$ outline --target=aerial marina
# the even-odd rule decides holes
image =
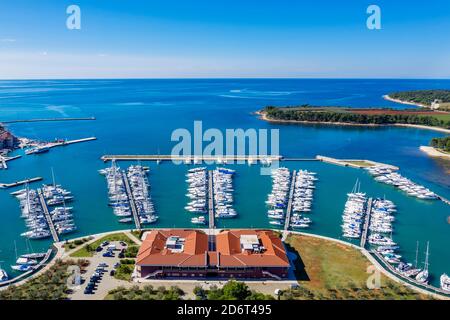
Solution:
[[[292,211],[294,212],[291,217],[290,226],[295,229],[296,228],[308,228],[312,222],[311,218],[305,216],[305,214],[311,213],[312,209],[312,205],[314,197],[315,184],[318,179],[315,172],[310,172],[307,170],[299,170],[296,174],[296,178],[295,183],[293,205]]]
[[[236,211],[233,207],[234,200],[233,195],[234,190],[233,187],[233,177],[235,173],[235,170],[225,168],[221,167],[217,167],[213,172],[213,190],[215,217],[221,219],[235,218],[238,215]]]
[[[423,186],[417,184],[413,182],[409,179],[403,176],[396,172],[392,169],[384,166],[376,166],[367,168],[370,174],[374,176],[375,181],[395,186],[410,196],[416,197],[420,199],[433,200],[440,198],[433,192]]]
[[[140,225],[155,223],[158,219],[150,193],[150,185],[147,175],[149,169],[139,165],[132,165],[125,171],[121,170],[113,160],[111,167],[99,170],[100,174],[105,175],[107,182],[109,199],[110,201],[109,206],[113,208],[113,212],[119,219],[119,223],[130,223],[134,220],[137,228],[140,229]]]
[[[191,218],[191,223],[195,224],[202,225],[206,224],[206,219],[204,215],[207,213],[208,187],[208,172],[206,167],[197,168],[189,169],[186,175],[186,181],[188,184],[188,192],[186,195],[189,199],[185,209],[191,213],[200,214],[200,216],[196,216]]]
[[[175,165],[171,163],[172,157],[160,158],[151,154],[153,150],[140,150],[141,141],[131,141],[117,149],[110,147],[111,140],[104,142],[106,134],[94,130],[87,133],[100,137],[95,147],[88,144],[81,144],[72,148],[61,148],[49,153],[42,150],[27,157],[24,149],[14,151],[14,156],[23,155],[4,174],[1,182],[17,181],[17,185],[4,183],[18,198],[24,221],[13,229],[18,238],[11,237],[10,245],[2,248],[0,261],[6,259],[1,268],[6,279],[31,271],[41,260],[37,256],[27,261],[13,252],[11,244],[19,238],[16,245],[23,246],[19,239],[31,240],[37,249],[36,253],[44,252],[56,237],[60,241],[111,230],[178,228],[232,229],[242,227],[295,231],[323,235],[357,245],[363,241],[368,252],[393,268],[393,273],[407,277],[414,285],[448,288],[446,254],[432,233],[422,234],[416,231],[417,217],[423,218],[423,212],[434,212],[432,225],[442,236],[442,217],[448,207],[441,201],[421,201],[426,200],[438,200],[438,194],[446,195],[446,190],[417,176],[404,164],[401,177],[394,166],[385,166],[376,162],[348,161],[356,166],[335,166],[332,162],[320,161],[312,155],[290,150],[282,157],[241,157],[245,165],[236,165],[236,159],[217,156],[206,158],[191,156],[186,163]],[[50,184],[33,188],[25,177],[34,177],[49,181],[48,168],[53,166],[60,172],[64,172],[62,185]],[[410,243],[425,243],[430,238],[428,260],[415,263]],[[132,156],[109,156],[106,168],[100,156],[108,152]],[[19,210],[16,203],[10,208],[18,221]],[[427,258],[426,250],[421,249],[418,260]],[[261,168],[268,169],[271,175],[260,175]],[[133,156],[137,149],[147,156]],[[279,168],[269,169],[274,162],[278,162]],[[360,181],[348,194],[356,178]],[[44,209],[40,195],[44,198],[48,213]],[[72,207],[73,196],[71,190],[76,196],[76,205]],[[74,136],[59,132],[56,136]],[[103,126],[102,120],[99,116],[97,122]],[[144,143],[152,143],[143,136]],[[37,170],[31,170],[33,165],[39,166]],[[52,141],[47,136],[41,141]],[[367,170],[356,169],[367,165]],[[6,198],[5,203],[9,207],[10,200]]]

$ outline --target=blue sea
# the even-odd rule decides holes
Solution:
[[[60,138],[75,139],[94,136],[99,140],[53,149],[47,154],[22,157],[9,163],[9,170],[0,170],[0,182],[9,182],[42,175],[47,183],[51,183],[51,168],[55,171],[56,182],[71,190],[77,200],[73,204],[78,231],[68,238],[118,229],[131,228],[119,223],[108,206],[106,183],[104,177],[98,174],[98,170],[106,166],[99,158],[105,154],[169,154],[175,143],[170,140],[173,130],[180,128],[193,129],[194,120],[203,120],[203,128],[234,129],[280,129],[280,154],[287,157],[309,158],[320,155],[342,158],[356,158],[369,159],[399,166],[401,174],[450,199],[450,163],[430,158],[419,150],[419,146],[428,144],[431,138],[444,135],[434,131],[394,127],[372,128],[317,125],[272,124],[260,120],[252,113],[268,105],[294,105],[305,104],[331,106],[410,108],[382,99],[383,95],[393,91],[442,88],[450,89],[450,80],[418,80],[254,79],[129,80],[0,81],[0,121],[36,118],[69,117],[96,117],[95,121],[21,123],[7,125],[16,136],[42,140]],[[426,241],[430,241],[430,271],[433,276],[432,283],[437,286],[440,274],[450,271],[450,224],[446,221],[450,213],[450,207],[439,201],[423,201],[412,198],[389,186],[377,183],[364,170],[340,167],[318,162],[286,162],[282,164],[293,169],[307,169],[317,172],[319,178],[311,218],[314,222],[309,232],[339,238],[342,212],[346,197],[358,178],[361,182],[361,189],[372,197],[385,197],[395,202],[398,207],[394,238],[401,245],[403,257],[412,262],[415,257],[416,241],[420,241],[419,264],[423,262]],[[152,194],[160,219],[154,227],[191,227],[189,214],[182,209],[187,202],[185,176],[188,166],[182,165],[147,163],[151,168],[149,176]],[[238,219],[218,221],[218,227],[269,227],[264,203],[271,187],[270,176],[261,176],[259,166],[233,165],[237,172],[235,179],[235,207],[239,215]],[[25,240],[19,235],[26,230],[16,199],[9,194],[15,189],[0,190],[0,263],[10,274],[15,275],[9,268],[16,258],[15,243],[19,254],[26,252]],[[51,241],[31,241],[34,251],[47,248]],[[119,163],[124,167],[131,163]]]

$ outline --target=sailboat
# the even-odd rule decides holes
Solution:
[[[424,269],[420,272],[417,274],[416,279],[419,283],[426,284],[428,283],[429,274],[428,270],[429,262],[428,263],[429,255],[429,242],[427,242],[426,256],[424,264]]]
[[[21,258],[30,259],[41,259],[45,257],[46,253],[34,253],[30,242],[29,239],[26,239],[27,250],[28,252],[29,253],[20,255]]]
[[[0,283],[3,282],[7,281],[9,279],[8,275],[5,270],[1,268],[1,264],[0,265]],[[0,261],[0,263],[4,262],[2,261]]]
[[[17,265],[13,265],[10,267],[14,270],[22,272],[26,272],[32,270],[32,264],[34,264],[35,260],[18,257],[17,256],[17,248],[15,240],[14,242],[16,258],[17,259],[16,261]]]

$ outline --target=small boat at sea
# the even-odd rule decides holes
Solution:
[[[133,220],[133,218],[129,217],[128,218],[124,218],[117,220],[121,223],[131,223]]]

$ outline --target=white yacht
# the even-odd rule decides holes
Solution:
[[[441,275],[440,280],[440,285],[441,289],[449,293],[450,293],[450,277],[446,274],[445,273]]]

